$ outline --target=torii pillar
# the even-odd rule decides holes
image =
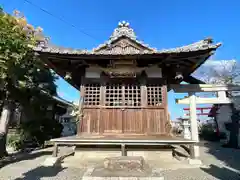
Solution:
[[[190,111],[189,109],[190,115],[190,121],[191,135],[191,139],[196,142],[199,142],[199,138],[198,127],[197,119],[196,104],[196,97],[195,93],[191,92],[189,94],[189,105]],[[190,145],[190,154],[192,159],[198,158],[200,155],[199,148],[200,147],[194,144],[195,145]]]
[[[230,104],[234,103],[236,105],[233,99],[231,99],[226,96],[226,92],[231,91],[240,91],[240,86],[234,85],[222,85],[202,84],[181,84],[179,85],[171,85],[171,88],[177,93],[188,93],[189,97],[182,99],[178,99],[175,101],[179,104],[189,104],[190,108],[190,120],[191,134],[191,138],[196,144],[192,145],[190,145],[190,152],[191,158],[195,159],[199,157],[200,155],[199,150],[199,146],[196,146],[199,141],[199,137],[197,119],[196,104]],[[197,92],[217,92],[217,97],[215,98],[204,98],[196,97],[195,93]]]

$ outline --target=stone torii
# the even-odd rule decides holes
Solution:
[[[190,112],[190,121],[191,135],[191,139],[197,143],[199,142],[197,119],[196,104],[229,104],[237,102],[232,99],[233,98],[228,98],[226,92],[236,91],[240,91],[240,86],[236,85],[223,85],[203,84],[182,84],[178,85],[171,85],[171,87],[175,93],[188,93],[189,97],[181,99],[176,99],[176,103],[179,104],[189,104]],[[196,97],[195,93],[197,92],[217,92],[217,97],[211,98],[206,98]],[[199,157],[199,148],[200,147],[195,144],[194,145],[190,145],[190,157],[194,159]]]

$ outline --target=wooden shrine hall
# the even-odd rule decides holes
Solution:
[[[79,119],[77,136],[56,139],[52,140],[58,145],[65,144],[79,145],[90,144],[117,144],[122,145],[122,150],[127,145],[140,145],[187,144],[196,143],[196,141],[175,137],[171,135],[171,128],[167,100],[167,93],[171,88],[170,84],[179,84],[183,81],[193,84],[200,83],[190,75],[213,54],[220,44],[213,44],[213,40],[209,38],[184,46],[175,48],[158,50],[149,46],[138,40],[135,33],[128,23],[123,21],[118,24],[118,26],[107,41],[92,50],[82,50],[58,47],[52,47],[46,44],[41,44],[34,49],[42,60],[52,69],[76,88],[80,90],[81,96],[79,108]]]

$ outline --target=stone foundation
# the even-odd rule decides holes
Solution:
[[[129,150],[126,157],[131,156],[137,157],[140,156],[144,157],[145,162],[151,167],[157,168],[158,169],[171,170],[187,168],[195,168],[200,166],[198,165],[190,165],[188,159],[180,159],[180,160],[175,157],[172,156],[172,152],[171,150],[167,151],[164,150],[160,151],[152,151],[148,150],[142,151],[144,150],[138,151],[133,151]],[[74,156],[71,156],[63,160],[61,164],[62,167],[66,167],[66,168],[70,167],[79,168],[87,168],[95,166],[97,164],[103,164],[105,158],[117,157],[121,156],[121,154],[120,150],[101,150],[91,149],[87,150],[85,149],[80,150],[82,151],[78,150],[76,151]]]
[[[118,149],[108,149],[100,148],[102,149],[96,148],[85,149],[76,148],[74,157],[75,156],[78,158],[85,159],[89,159],[102,160],[106,158],[117,157],[121,156],[121,152],[120,148]],[[172,149],[162,150],[134,150],[128,149],[127,152],[127,156],[140,156],[148,160],[156,160],[156,158],[163,158],[167,157],[171,158],[172,156]]]

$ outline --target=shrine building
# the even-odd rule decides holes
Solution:
[[[184,81],[190,84],[199,84],[198,80],[190,75],[211,56],[221,44],[214,44],[212,39],[208,38],[185,46],[168,49],[157,50],[138,40],[134,30],[130,27],[129,23],[123,21],[118,24],[118,26],[107,41],[92,50],[84,50],[54,47],[44,44],[40,45],[34,49],[45,63],[59,75],[64,78],[73,86],[79,90],[80,96],[78,131],[76,136],[53,140],[59,145],[64,144],[82,145],[86,144],[118,144],[122,146],[122,155],[125,154],[125,146],[130,145],[142,145],[171,144],[181,143],[186,144],[197,143],[193,140],[189,140],[175,137],[171,134],[171,129],[167,99],[167,92],[171,90],[171,84],[177,85]]]

